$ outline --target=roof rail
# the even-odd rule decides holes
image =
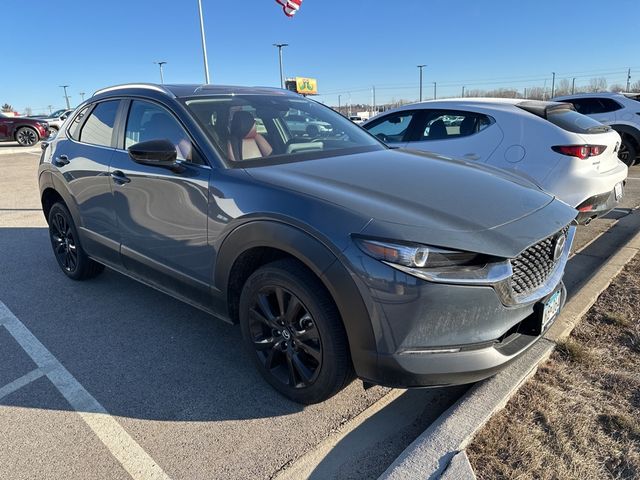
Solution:
[[[152,90],[160,92],[168,95],[175,99],[175,95],[169,90],[161,86],[155,84],[145,83],[132,83],[126,84],[117,85],[100,89],[94,92],[93,96],[111,91],[115,91],[123,89],[134,88],[138,88]]]

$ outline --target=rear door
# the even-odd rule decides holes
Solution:
[[[389,146],[396,147],[404,147],[407,143],[412,129],[415,124],[415,120],[418,116],[419,110],[404,110],[379,116],[374,120],[362,126],[367,130]]]
[[[108,173],[109,165],[115,146],[114,125],[122,101],[116,99],[99,102],[85,107],[75,116],[66,136],[62,137],[56,142],[52,162],[58,169],[79,210],[79,223],[78,227],[83,247],[88,254],[106,263],[116,265],[120,264],[119,245],[120,241],[116,221]]]
[[[466,111],[436,109],[429,109],[423,111],[416,123],[408,143],[407,148],[429,151],[455,158],[471,161],[485,162],[499,145],[503,138],[503,133],[492,117],[484,114]]]
[[[209,306],[211,297],[209,289],[213,270],[213,250],[207,246],[207,229],[210,168],[204,161],[193,141],[177,118],[164,106],[151,101],[135,99],[127,102],[122,124],[122,131],[109,170],[111,186],[121,239],[121,253],[124,267],[135,276],[205,307]],[[139,142],[166,138],[174,144],[178,152],[178,159],[183,161],[184,170],[178,173],[161,167],[138,164],[131,159],[126,149]]]

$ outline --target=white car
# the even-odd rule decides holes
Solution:
[[[610,126],[622,136],[622,142],[619,156],[627,165],[631,166],[640,159],[640,93],[587,93],[553,98],[554,101],[568,102],[572,104],[578,112],[587,115],[604,124]]]
[[[381,115],[363,124],[363,128],[391,146],[434,152],[448,157],[486,164],[522,175],[565,202],[579,210],[578,220],[585,224],[613,209],[621,200],[628,167],[617,158],[621,140],[620,135],[609,127],[578,113],[570,104],[512,99],[458,99],[430,101],[404,106]]]

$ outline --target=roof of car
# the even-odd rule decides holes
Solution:
[[[605,97],[612,97],[627,96],[622,92],[592,92],[588,93],[578,93],[574,94],[554,97],[554,100],[564,100],[576,98],[582,98]]]
[[[232,86],[226,85],[196,84],[164,84],[142,83],[131,83],[107,87],[95,92],[94,95],[102,94],[113,91],[141,90],[149,90],[163,93],[177,98],[197,96],[240,94],[246,95],[255,94],[286,95],[298,95],[293,92],[279,88],[265,87]]]

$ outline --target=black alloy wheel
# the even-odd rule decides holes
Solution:
[[[104,270],[104,266],[88,257],[81,246],[77,230],[74,224],[73,219],[66,206],[63,203],[59,202],[53,205],[49,211],[48,217],[50,241],[54,252],[55,257],[60,267],[66,276],[74,280],[82,280],[94,277]]]
[[[69,223],[62,212],[56,212],[51,216],[50,231],[51,241],[57,261],[61,267],[66,273],[73,274],[78,267],[78,253],[75,239]]]
[[[629,166],[633,166],[636,160],[638,152],[635,145],[630,138],[626,135],[624,135],[618,153],[618,158],[624,163]]]
[[[37,132],[33,128],[29,127],[20,127],[16,133],[16,140],[20,145],[25,146],[33,146],[39,141],[39,137]]]
[[[340,315],[333,299],[317,276],[305,266],[293,258],[287,258],[264,265],[251,274],[242,288],[239,305],[239,318],[244,341],[259,372],[268,383],[287,398],[299,403],[310,404],[324,401],[337,393],[353,379],[354,375],[346,332]]]
[[[308,310],[297,296],[282,286],[270,286],[262,289],[254,295],[249,312],[249,328],[256,353],[263,366],[278,381],[291,388],[301,388],[308,387],[316,380],[322,365],[322,343],[313,318]]]

